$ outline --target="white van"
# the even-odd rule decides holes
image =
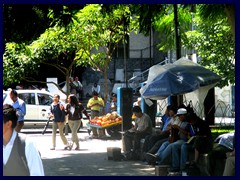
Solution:
[[[26,114],[24,118],[24,127],[22,128],[43,128],[45,125],[49,117],[50,113],[50,106],[53,101],[52,99],[54,95],[44,90],[35,90],[27,89],[25,90],[16,90],[19,98],[25,101],[26,105]],[[9,101],[10,97],[9,95],[9,91],[5,91],[3,94],[3,104],[4,104]]]

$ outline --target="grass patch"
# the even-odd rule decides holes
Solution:
[[[228,127],[222,127],[220,128],[211,128],[211,132],[212,134],[213,140],[219,136],[220,135],[226,133],[233,132],[236,130]]]

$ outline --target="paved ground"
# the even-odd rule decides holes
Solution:
[[[59,135],[57,135],[57,145],[56,150],[52,151],[50,150],[51,144],[51,134],[49,133],[42,135],[38,133],[36,134],[28,134],[29,138],[36,142],[41,154],[43,161],[46,176],[155,176],[155,168],[151,166],[147,165],[140,161],[115,161],[107,159],[107,147],[122,147],[122,143],[121,140],[114,140],[110,138],[106,140],[94,139],[90,139],[87,132],[85,131],[79,133],[80,141],[80,150],[78,151],[74,150],[74,146],[72,151],[63,150],[63,146]],[[69,141],[71,136],[70,133],[66,136]]]

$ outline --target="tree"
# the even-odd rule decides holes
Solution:
[[[235,45],[232,33],[226,17],[222,19],[216,20],[213,24],[213,22],[206,21],[202,19],[196,13],[194,20],[195,30],[186,32],[187,38],[185,42],[184,47],[188,48],[192,48],[197,51],[198,55],[199,55],[201,60],[198,62],[213,71],[222,77],[221,82],[217,85],[220,87],[231,84],[235,84]]]
[[[105,104],[108,99],[108,70],[112,55],[119,41],[123,41],[125,36],[130,32],[134,30],[133,22],[130,10],[128,6],[123,4],[119,5],[115,5],[105,6],[97,4],[93,4],[85,7],[76,15],[78,18],[78,22],[76,21],[74,25],[76,25],[74,29],[76,30],[78,35],[80,39],[83,39],[82,44],[83,48],[78,51],[77,55],[83,53],[83,57],[79,59],[78,64],[85,65],[87,64],[104,74],[104,96]],[[124,22],[128,24],[127,28],[124,31]]]
[[[68,84],[68,80],[71,73],[71,69],[76,63],[75,54],[77,50],[79,41],[75,38],[74,34],[72,34],[63,27],[55,26],[55,27],[47,29],[38,39],[34,41],[29,45],[23,45],[21,46],[15,43],[7,43],[6,48],[3,59],[4,75],[4,85],[9,85],[14,82],[19,82],[22,80],[29,82],[35,82],[46,83],[33,79],[30,75],[34,73],[38,73],[39,65],[42,63],[56,68],[65,75],[67,86]],[[69,87],[66,94],[69,95]],[[58,86],[57,84],[54,85]]]
[[[231,32],[233,36],[233,40],[235,40],[235,8],[234,4],[201,4],[203,5],[199,5],[199,14],[202,20],[205,21],[209,22],[209,23],[217,21],[223,18],[224,20],[227,16],[227,20],[231,28]]]
[[[112,54],[113,53],[118,42],[122,40],[125,35],[133,29],[130,22],[131,18],[129,8],[125,5],[120,5],[112,6],[111,11],[104,11],[103,6],[98,4],[87,5],[75,15],[67,26],[65,27],[56,23],[56,25],[48,29],[36,40],[30,44],[19,49],[17,44],[14,46],[8,43],[6,49],[4,56],[4,85],[7,85],[14,81],[18,81],[22,79],[32,80],[25,76],[37,71],[39,64],[44,63],[57,68],[66,75],[67,88],[68,86],[68,80],[72,67],[75,65],[91,66],[103,73],[105,81],[105,94],[104,98],[106,102],[108,98],[108,85],[107,81],[108,69]],[[125,33],[123,29],[123,22],[125,18],[129,25]],[[69,87],[67,93],[69,93]]]
[[[232,28],[228,23],[228,18],[224,12],[218,13],[217,12],[215,16],[211,13],[214,18],[215,22],[206,19],[202,17],[203,13],[202,9],[204,5],[196,5],[196,12],[194,13],[189,11],[189,6],[179,6],[178,12],[179,16],[179,31],[181,35],[181,40],[182,48],[195,50],[201,59],[200,64],[213,71],[222,77],[222,79],[218,86],[221,87],[235,82],[235,66],[233,62],[235,61],[235,56],[234,47],[235,47],[233,35],[231,30]],[[162,14],[159,18],[155,17],[156,21],[153,24],[156,30],[163,34],[162,41],[159,45],[160,50],[167,51],[173,49],[174,45],[174,36],[173,15],[171,6],[168,7],[166,13],[163,17]],[[192,22],[196,30],[192,30],[190,26]],[[218,5],[211,5],[213,6],[217,6],[213,9],[217,9],[217,7],[225,7]]]

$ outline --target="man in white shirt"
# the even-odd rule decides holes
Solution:
[[[11,90],[9,96],[10,94],[10,99],[4,104],[8,104],[13,106],[13,108],[15,108],[17,112],[18,118],[17,124],[15,128],[16,131],[19,132],[20,132],[22,128],[24,125],[24,117],[26,114],[26,105],[24,101],[22,99],[18,98],[18,94],[16,90]]]
[[[100,85],[99,85],[96,83],[95,82],[92,88],[92,93],[94,92],[98,92],[96,93],[100,94]]]
[[[83,86],[79,80],[80,79],[76,76],[74,81],[73,82],[76,87],[76,95],[79,100],[80,96],[82,100],[83,96]]]
[[[14,130],[15,126],[16,126],[18,117],[17,116],[16,109],[11,106],[12,105],[7,104],[3,105],[3,139],[3,175],[6,176],[44,176],[44,170],[41,158],[38,150],[33,142],[30,142],[26,137],[25,144],[25,155],[24,153],[22,157],[21,155],[21,142],[19,134]]]
[[[125,146],[125,154],[128,154],[132,152],[138,156],[140,151],[140,143],[141,139],[145,138],[146,136],[151,134],[152,132],[152,123],[151,118],[147,114],[142,112],[142,109],[138,106],[134,106],[132,110],[133,114],[137,117],[135,121],[135,126],[125,132],[123,139],[123,143]]]

